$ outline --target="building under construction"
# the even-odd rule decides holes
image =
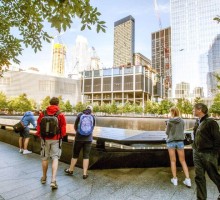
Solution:
[[[144,102],[149,99],[158,98],[162,97],[163,92],[162,79],[157,75],[155,70],[148,66],[128,66],[124,67],[117,67],[105,69],[98,70],[94,70],[86,71],[82,72],[82,91],[83,99],[84,103],[88,102],[94,104],[96,103],[100,105],[103,103],[112,104],[114,100],[116,103],[124,105],[127,101],[131,103],[136,103],[140,105],[144,106]]]

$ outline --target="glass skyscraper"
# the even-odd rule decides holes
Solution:
[[[220,0],[170,0],[171,12],[171,34],[172,68],[173,96],[175,97],[176,86],[181,82],[185,82],[190,84],[190,90],[191,94],[196,87],[202,87],[206,97],[208,93],[207,88],[207,77],[209,70],[208,57],[208,53],[214,39],[220,32],[220,24],[213,20],[213,18],[220,14]]]

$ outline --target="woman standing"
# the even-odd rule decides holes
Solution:
[[[95,118],[91,111],[93,110],[92,106],[87,106],[86,110],[85,110],[77,116],[74,126],[76,133],[75,141],[73,145],[73,153],[71,161],[69,168],[68,168],[64,170],[66,174],[71,175],[72,175],[80,153],[81,149],[83,150],[83,179],[84,179],[88,178],[88,174],[87,172],[89,165],[89,157],[92,144],[93,135],[92,135],[95,124]]]
[[[175,186],[178,185],[178,180],[176,174],[176,149],[178,154],[179,160],[181,164],[186,178],[183,182],[187,187],[191,187],[191,180],[189,177],[189,173],[187,165],[185,160],[184,145],[184,122],[182,118],[180,118],[180,113],[178,108],[174,107],[173,106],[170,110],[170,113],[171,117],[167,122],[166,133],[168,137],[167,138],[167,146],[169,154],[171,166],[171,169],[173,177],[171,181]]]

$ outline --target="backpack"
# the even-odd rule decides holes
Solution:
[[[90,114],[83,114],[80,116],[80,120],[78,126],[78,133],[83,136],[90,136],[88,135],[92,134],[94,127],[94,119],[92,115]]]
[[[40,124],[40,133],[42,138],[52,138],[56,135],[60,133],[59,123],[58,121],[58,117],[57,119],[58,115],[62,112],[58,111],[53,115],[48,115],[46,111],[47,110],[43,111],[44,116],[42,118]]]

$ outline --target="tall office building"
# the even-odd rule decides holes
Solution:
[[[209,68],[208,65],[208,54],[209,48],[212,43],[213,39],[220,33],[220,26],[212,19],[220,14],[220,4],[219,0],[170,0],[171,14],[171,19],[172,35],[171,39],[172,49],[172,82],[173,94],[174,96],[175,89],[178,83],[182,82],[186,82],[190,84],[190,88],[191,94],[195,87],[203,87],[204,95],[207,96],[207,76]]]
[[[214,97],[219,91],[219,89],[217,87],[218,84],[216,79],[215,76],[216,73],[220,74],[220,34],[218,34],[218,35],[214,40],[208,52],[208,58],[209,70],[207,83],[208,85],[208,96],[210,97]]]
[[[57,43],[58,44],[54,44],[53,48],[53,52],[52,67],[52,73],[55,75],[60,76],[64,76],[65,70],[65,64],[66,50],[65,46],[61,44]]]
[[[115,67],[122,66],[133,65],[134,64],[133,53],[134,55],[135,43],[135,19],[130,15],[128,16],[115,22],[114,25],[114,57],[113,66]]]
[[[76,42],[73,48],[73,64],[72,69],[69,70],[71,71],[75,70],[75,73],[81,72],[85,70],[89,70],[90,69],[90,65],[91,57],[88,43],[87,38],[83,37],[85,36],[78,35],[76,39]]]
[[[152,33],[151,37],[152,39],[152,68],[155,69],[160,76],[163,77],[164,81],[164,97],[167,98],[169,97],[169,89],[170,91],[172,87],[172,83],[171,64],[171,53],[170,55],[171,49],[171,28],[169,27],[162,30]]]

